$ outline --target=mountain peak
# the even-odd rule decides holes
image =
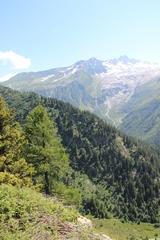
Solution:
[[[119,57],[119,61],[120,61],[126,64],[130,63],[134,64],[140,62],[140,61],[134,58],[129,58],[127,55],[123,55]]]
[[[76,66],[77,70],[82,70],[92,75],[97,74],[104,72],[106,72],[106,70],[104,66],[103,67],[103,63],[102,61],[97,59],[93,57],[87,60],[82,60],[75,63],[75,68]]]
[[[138,60],[133,58],[129,58],[127,55],[123,55],[118,58],[111,59],[107,62],[114,64],[115,65],[119,63],[126,64],[135,64],[141,61]]]

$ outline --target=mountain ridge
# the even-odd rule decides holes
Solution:
[[[93,113],[97,114],[97,115],[121,129],[128,134],[153,143],[155,141],[149,139],[145,132],[143,134],[139,134],[134,135],[134,130],[126,127],[126,123],[130,118],[129,114],[131,113],[136,110],[132,103],[132,99],[136,98],[138,89],[145,88],[146,84],[154,83],[160,76],[160,65],[141,61],[133,58],[129,58],[125,55],[118,58],[100,61],[101,60],[94,58],[79,61],[67,67],[56,68],[44,71],[36,72],[20,73],[9,80],[2,83],[5,86],[10,87],[16,90],[25,91],[32,91],[46,97],[52,97],[69,103],[83,110],[88,110]],[[135,118],[132,117],[133,129],[136,129],[136,125]],[[127,109],[131,108],[130,113]],[[146,91],[145,96],[148,91],[146,87]],[[140,112],[143,113],[143,108]]]

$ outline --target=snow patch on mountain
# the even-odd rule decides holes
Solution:
[[[77,72],[78,70],[78,68],[76,67],[74,68],[72,68],[71,74],[73,74]]]
[[[114,91],[115,93],[116,94],[109,96],[111,97],[106,96],[105,104],[107,111],[106,109],[106,114],[108,118],[112,118],[110,116],[111,112],[116,106],[124,103],[128,101],[132,96],[135,92],[136,88],[151,80],[156,78],[156,77],[160,76],[160,65],[158,64],[154,64],[146,62],[142,62],[137,60],[131,59],[125,57],[125,59],[121,58],[118,59],[120,60],[109,60],[103,61],[102,65],[106,68],[106,72],[101,73],[96,75],[101,83],[101,87],[102,91],[108,92],[115,89],[118,89],[118,91]]]
[[[40,92],[40,94],[45,93],[45,96],[52,96],[70,102],[74,105],[74,100],[77,107],[77,102],[82,102],[84,106],[90,110],[99,112],[103,110],[102,115],[106,115],[108,119],[113,119],[112,115],[115,110],[117,111],[117,107],[121,106],[127,102],[134,94],[137,88],[146,83],[160,76],[160,64],[156,64],[142,61],[124,56],[122,56],[116,59],[100,60],[94,58],[84,61],[85,60],[79,61],[74,64],[67,67],[52,69],[45,71],[19,74],[4,83],[5,86],[13,87],[15,89],[26,90]],[[78,90],[77,89],[73,83],[75,80],[81,91],[83,91],[84,96],[78,95],[76,100],[71,93]],[[68,96],[64,97],[65,93],[58,92],[62,88],[68,87]]]
[[[55,74],[50,74],[52,75],[49,75],[45,77],[44,77],[40,80],[43,82],[55,76]]]

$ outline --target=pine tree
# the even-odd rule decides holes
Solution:
[[[38,107],[34,108],[28,116],[25,128],[26,135],[28,140],[28,144],[26,150],[26,154],[28,161],[32,163],[35,167],[36,171],[35,179],[36,183],[41,184],[46,194],[50,194],[53,190],[54,183],[55,183],[61,179],[65,173],[68,167],[69,163],[68,156],[65,151],[57,134],[57,129],[54,122],[50,118],[45,108],[41,106],[36,106]]]
[[[22,150],[25,143],[25,138],[23,133],[19,125],[14,119],[14,114],[6,105],[1,96],[0,98],[0,183],[5,183],[26,185],[30,185],[31,183],[31,176],[34,171],[33,167],[30,165],[28,165],[24,158],[22,156]]]

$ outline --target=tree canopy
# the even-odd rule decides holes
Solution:
[[[23,158],[22,153],[23,147],[25,143],[25,137],[20,126],[14,119],[14,114],[6,105],[1,96],[0,99],[0,183],[6,183],[26,185],[31,184],[31,177],[34,171],[33,167],[31,165],[27,164],[26,160]]]
[[[40,105],[33,109],[27,118],[25,126],[25,131],[27,139],[27,143],[25,151],[26,157],[28,162],[32,163],[36,170],[35,179],[36,182],[42,184],[44,189],[47,194],[50,194],[53,190],[54,183],[62,178],[66,171],[69,165],[69,159],[67,154],[61,143],[60,137],[57,135],[57,131],[56,127],[54,123],[50,118],[45,108]]]

